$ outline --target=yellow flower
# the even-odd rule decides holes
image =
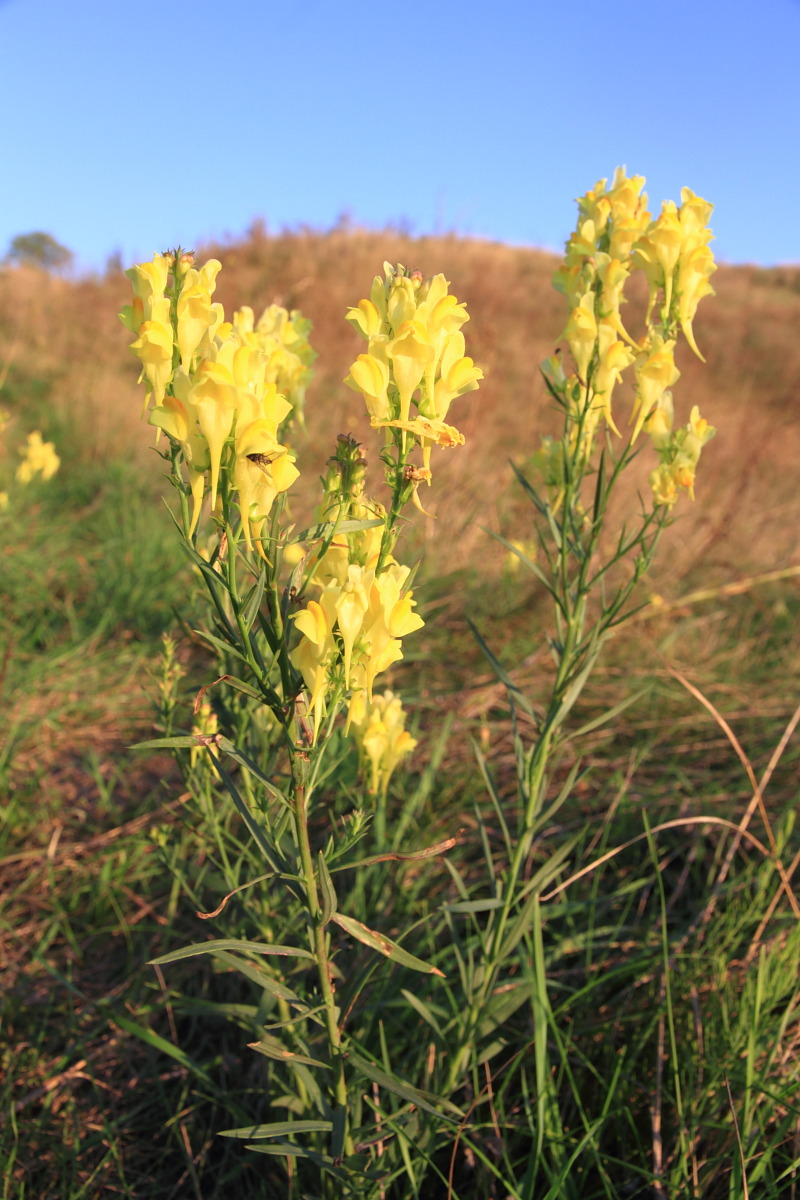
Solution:
[[[563,336],[568,343],[576,365],[579,377],[585,383],[590,363],[596,347],[598,330],[594,309],[594,293],[588,291],[581,298],[579,303],[572,310]]]
[[[699,245],[694,249],[682,254],[679,262],[676,288],[678,296],[678,316],[683,332],[692,349],[701,361],[705,361],[696,344],[693,332],[692,323],[698,304],[703,297],[715,294],[708,278],[717,270],[711,249],[706,245]]]
[[[300,475],[287,448],[277,443],[274,423],[262,418],[246,426],[236,435],[233,481],[237,490],[243,532],[248,549],[253,550],[252,539],[260,536],[261,527],[279,493],[288,490]],[[259,541],[258,550],[264,556],[263,548]]]
[[[664,340],[660,334],[655,333],[652,338],[650,347],[637,358],[635,366],[636,382],[636,395],[634,409],[631,419],[636,421],[631,441],[635,441],[645,421],[658,403],[666,389],[672,387],[681,375],[674,362],[675,340]]]
[[[302,674],[305,685],[310,694],[309,707],[314,717],[315,737],[326,708],[326,693],[330,684],[330,666],[335,657],[336,647],[333,633],[336,617],[334,606],[334,597],[329,593],[323,593],[319,602],[311,600],[305,609],[293,615],[295,626],[303,636],[299,644],[289,656],[292,665]]]
[[[616,338],[616,330],[610,322],[602,321],[598,328],[599,356],[597,368],[592,377],[592,388],[595,398],[601,402],[592,406],[598,408],[609,427],[619,436],[619,431],[614,422],[611,409],[611,399],[614,387],[621,379],[622,373],[634,360],[635,355],[630,348]]]
[[[361,334],[367,340],[384,331],[381,315],[373,302],[368,299],[362,299],[355,308],[349,308],[346,317]]]
[[[140,358],[143,365],[143,372],[148,381],[155,403],[160,405],[173,372],[173,332],[170,315],[168,298],[164,297],[152,303],[152,316],[142,322],[138,330],[138,336],[129,348]]]
[[[52,442],[43,442],[41,432],[37,430],[28,435],[26,445],[18,450],[23,457],[23,462],[17,467],[16,478],[19,483],[26,484],[32,481],[35,475],[41,474],[43,480],[49,480],[59,469],[60,461]]]
[[[350,373],[344,382],[364,395],[368,411],[371,417],[377,419],[387,419],[392,415],[388,395],[390,378],[388,365],[373,352],[360,354],[350,368]]]
[[[353,648],[356,639],[361,630],[364,618],[369,608],[369,599],[365,579],[369,580],[371,573],[365,572],[364,568],[355,563],[348,566],[348,576],[336,599],[336,608],[338,628],[342,636],[344,655],[344,677],[345,687],[349,686],[349,679]]]
[[[660,449],[668,444],[671,437],[673,422],[673,400],[671,391],[665,389],[644,424],[645,431],[650,435],[655,448]]]
[[[663,273],[662,283],[664,287],[664,313],[668,314],[671,306],[674,272],[684,243],[684,232],[675,203],[667,200],[662,206],[662,212],[648,230],[647,241]]]
[[[400,699],[388,690],[381,696],[376,695],[370,702],[363,691],[355,694],[351,702],[348,721],[359,750],[359,756],[363,765],[369,764],[369,790],[371,794],[386,795],[391,774],[402,759],[412,752],[418,742],[405,729],[405,715]]]
[[[386,344],[386,353],[391,363],[394,379],[398,389],[400,402],[400,419],[408,422],[411,399],[414,391],[419,387],[427,367],[434,358],[435,353],[434,348],[427,339],[426,332],[421,323],[414,321],[407,321],[400,328],[396,337]]]
[[[428,481],[430,481],[430,458],[433,444],[449,448],[465,444],[465,437],[457,429],[439,420],[433,420],[423,417],[418,417],[410,420],[372,420],[373,427],[384,427],[397,428],[415,435],[420,439],[423,457],[423,468],[428,474]]]
[[[443,420],[447,415],[450,404],[454,398],[477,389],[483,377],[483,371],[474,365],[473,359],[464,354],[465,346],[464,336],[459,331],[451,335],[446,342],[440,365],[440,377],[433,385],[433,414],[437,420]],[[427,416],[427,406],[419,405],[420,413]]]
[[[177,340],[183,368],[188,371],[191,367],[192,359],[211,326],[222,318],[221,306],[212,306],[211,297],[215,288],[216,276],[222,266],[218,260],[212,259],[205,263],[201,270],[191,268],[186,272],[177,302]]]
[[[190,487],[193,499],[193,509],[190,534],[196,529],[199,520],[205,488],[205,472],[208,468],[208,446],[200,430],[194,409],[190,401],[191,381],[184,371],[180,370],[176,373],[174,387],[178,394],[164,397],[164,403],[152,409],[149,416],[149,423],[162,430],[181,445],[189,474]]]
[[[672,507],[677,499],[677,486],[670,465],[662,464],[650,474],[650,482],[653,495],[654,503]]]

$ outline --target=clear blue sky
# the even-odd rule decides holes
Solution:
[[[101,267],[114,250],[130,263],[177,243],[193,246],[211,237],[240,235],[259,216],[271,232],[304,224],[325,230],[343,214],[370,228],[403,221],[413,233],[454,231],[512,243],[560,248],[574,221],[574,198],[622,163],[646,178],[652,208],[688,186],[714,203],[715,252],[723,262],[800,263],[800,0],[433,0],[238,0],[0,0],[0,99],[3,190],[0,202],[0,256],[15,234],[44,229],[73,250],[81,268]]]

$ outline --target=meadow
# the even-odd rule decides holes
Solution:
[[[632,619],[608,642],[569,720],[573,732],[547,784],[552,817],[538,829],[523,878],[547,878],[536,926],[508,951],[517,979],[540,950],[549,986],[540,1016],[513,996],[478,1033],[484,1047],[462,1079],[449,1074],[459,993],[508,854],[526,710],[510,720],[509,694],[540,704],[553,678],[547,597],[537,577],[509,558],[506,542],[531,539],[531,506],[517,475],[557,422],[538,368],[564,331],[563,298],[551,287],[555,256],[486,242],[340,229],[271,235],[255,226],[244,239],[202,251],[223,261],[216,297],[227,309],[277,303],[310,317],[317,364],[306,402],[307,431],[294,439],[301,476],[292,502],[299,522],[312,519],[318,483],[338,433],[355,434],[376,464],[379,450],[355,393],[342,384],[359,344],[344,316],[387,260],[445,276],[469,310],[469,351],[486,379],[457,403],[463,448],[435,451],[435,483],[404,537],[405,562],[421,561],[413,589],[425,626],[410,638],[388,681],[402,693],[418,748],[392,778],[385,814],[394,856],[456,839],[445,855],[378,863],[351,884],[355,902],[389,938],[413,926],[417,947],[446,977],[418,975],[350,943],[345,970],[358,979],[360,1055],[374,1065],[365,1096],[380,1134],[364,1153],[385,1167],[351,1193],[324,1182],[219,1132],[274,1121],[278,1066],[246,1048],[266,1003],[260,980],[206,957],[153,967],[152,960],[212,936],[247,938],[248,906],[240,896],[206,919],[232,889],[257,873],[237,811],[209,787],[186,788],[187,772],[167,750],[131,747],[192,726],[192,700],[218,673],[196,629],[202,621],[166,505],[174,500],[146,424],[129,335],[116,318],[131,294],[118,263],[101,277],[70,280],[19,267],[0,270],[0,400],[19,436],[37,428],[57,446],[62,468],[50,481],[30,483],[1,520],[0,946],[2,1199],[359,1196],[484,1199],[549,1197],[795,1197],[800,1166],[800,931],[792,878],[800,859],[797,831],[798,609],[800,268],[720,267],[694,326],[705,364],[682,348],[680,390],[719,431],[704,453],[696,500],[678,503]],[[343,747],[326,793],[336,822],[361,801],[354,759]],[[608,518],[613,525],[646,487],[647,467],[635,462]],[[299,920],[260,893],[262,926],[293,932]],[[400,1092],[389,1063],[417,1072]],[[163,631],[175,640],[174,660],[164,660]],[[646,288],[628,307],[644,309]]]

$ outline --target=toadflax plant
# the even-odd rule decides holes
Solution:
[[[680,376],[673,353],[681,335],[700,358],[692,324],[700,299],[713,292],[708,279],[716,268],[709,245],[711,205],[684,187],[680,207],[667,201],[655,219],[648,210],[643,178],[618,169],[609,187],[604,179],[578,201],[579,218],[553,282],[569,307],[560,348],[542,364],[543,377],[560,420],[560,436],[545,438],[533,457],[533,471],[515,471],[534,512],[533,529],[521,540],[500,540],[549,594],[553,624],[547,640],[555,667],[546,701],[535,706],[520,690],[476,630],[483,649],[506,688],[513,724],[518,798],[516,827],[510,822],[483,758],[480,765],[490,788],[507,858],[501,870],[487,857],[490,897],[473,901],[463,880],[457,879],[465,902],[450,911],[468,914],[479,947],[458,960],[466,1001],[459,997],[442,1091],[449,1096],[469,1081],[477,1092],[485,1064],[503,1049],[502,1024],[527,1003],[532,1031],[532,1068],[520,1057],[518,1087],[532,1097],[528,1112],[531,1133],[521,1176],[510,1188],[512,1195],[537,1196],[542,1178],[566,1180],[570,1154],[554,1080],[558,1065],[548,1048],[561,1037],[550,1006],[546,965],[546,926],[556,919],[566,885],[558,883],[580,834],[545,856],[537,841],[569,797],[582,769],[578,755],[558,788],[553,785],[568,742],[581,732],[569,730],[569,718],[608,639],[634,611],[630,604],[681,492],[693,497],[701,450],[715,432],[693,406],[685,422],[676,424],[672,390]],[[621,530],[609,529],[610,500],[641,449],[646,437],[656,460],[649,474],[650,496],[639,498],[640,511],[626,512]],[[644,273],[649,292],[644,331],[630,332],[622,318],[626,287],[636,271]],[[622,415],[617,389],[624,379],[632,383],[632,406]]]
[[[456,889],[419,935],[422,924],[390,937],[380,928],[382,881],[370,871],[390,860],[444,855],[456,839],[402,854],[388,833],[386,798],[391,772],[416,748],[399,697],[376,688],[422,622],[398,547],[401,516],[409,505],[418,509],[434,475],[435,449],[464,443],[449,411],[483,376],[465,350],[466,311],[443,278],[388,265],[346,317],[366,343],[344,382],[363,396],[371,426],[384,431],[385,504],[368,490],[363,446],[342,435],[324,469],[322,496],[312,526],[298,531],[288,509],[298,471],[291,442],[314,360],[303,318],[273,306],[258,319],[245,307],[228,320],[213,296],[219,265],[176,251],[129,270],[136,298],[122,315],[142,365],[148,421],[159,430],[179,504],[178,534],[209,599],[212,621],[200,634],[217,658],[218,677],[197,695],[193,732],[152,742],[177,752],[215,838],[220,791],[225,792],[257,849],[261,866],[247,874],[247,854],[215,840],[228,893],[210,918],[226,912],[230,934],[163,956],[160,965],[207,954],[256,983],[263,999],[247,1013],[255,1051],[269,1060],[268,1122],[226,1131],[281,1162],[298,1195],[377,1197],[582,1195],[576,1164],[585,1150],[597,1172],[600,1117],[593,1124],[575,1092],[562,1029],[551,1008],[547,956],[561,918],[570,931],[583,921],[565,901],[577,835],[552,849],[542,836],[583,772],[578,755],[563,768],[569,741],[615,715],[618,707],[576,731],[569,721],[607,638],[623,624],[680,494],[693,497],[702,450],[714,432],[695,407],[675,417],[676,347],[681,336],[699,356],[693,325],[699,301],[711,292],[710,205],[688,189],[652,217],[640,178],[618,171],[579,200],[579,220],[554,281],[568,308],[561,347],[541,367],[561,428],[534,451],[531,471],[516,473],[533,511],[532,528],[505,546],[550,596],[553,676],[543,702],[530,702],[476,629],[476,637],[507,689],[515,749],[517,804],[502,800],[486,761],[479,762],[494,805],[494,830],[476,813],[486,871],[446,861]],[[615,530],[610,505],[641,450],[651,455],[648,492]],[[333,810],[348,794],[342,744],[353,737],[373,812]],[[418,1055],[408,1054],[402,1078],[394,1072],[385,1026],[390,1019],[424,1034]],[[622,318],[626,288],[639,271],[649,290],[643,329]],[[363,946],[391,961],[392,981],[366,1004],[375,966],[364,967]],[[173,721],[175,663],[165,664],[164,731]],[[470,1191],[453,1188],[459,1154]],[[225,905],[234,894],[243,913],[241,930]],[[373,850],[360,859],[353,852],[371,830]],[[510,1041],[522,1021],[523,1041]]]
[[[399,515],[432,478],[432,447],[460,445],[465,439],[444,419],[454,398],[477,387],[482,373],[466,355],[462,327],[469,317],[440,274],[430,279],[391,265],[347,316],[367,341],[346,382],[364,396],[372,426],[385,430],[384,464],[390,499],[386,506],[367,495],[364,448],[350,436],[341,436],[326,469],[316,524],[298,532],[289,519],[288,495],[299,474],[291,444],[313,361],[305,320],[274,306],[257,319],[244,307],[229,321],[213,296],[220,262],[195,265],[193,255],[177,250],[130,269],[135,301],[120,314],[142,366],[148,420],[166,439],[165,457],[179,499],[178,534],[210,601],[213,623],[202,635],[218,658],[221,685],[256,714],[267,714],[271,733],[260,758],[221,734],[208,687],[197,697],[194,732],[150,743],[190,753],[189,770],[197,772],[203,750],[259,850],[266,875],[234,889],[238,892],[265,879],[285,896],[271,907],[298,915],[287,922],[296,940],[277,944],[255,903],[249,937],[209,940],[162,957],[159,965],[207,953],[260,985],[266,999],[253,1049],[283,1066],[282,1106],[295,1118],[229,1132],[290,1163],[303,1157],[321,1172],[331,1195],[365,1195],[369,1180],[382,1174],[375,1164],[374,1125],[360,1098],[378,1080],[414,1108],[421,1098],[350,1046],[347,1021],[362,985],[351,988],[346,1009],[337,995],[345,936],[413,971],[442,974],[342,907],[334,878],[346,868],[367,867],[392,855],[354,862],[352,850],[368,829],[365,814],[357,809],[343,827],[332,819],[322,790],[344,728],[354,734],[377,811],[378,849],[385,834],[385,798],[391,770],[414,748],[398,696],[375,694],[376,680],[403,656],[403,641],[423,626],[411,589],[411,569],[395,558]],[[443,853],[453,841],[418,854]]]

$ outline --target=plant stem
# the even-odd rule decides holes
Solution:
[[[334,1078],[333,1095],[336,1107],[345,1115],[344,1150],[347,1155],[353,1154],[354,1149],[348,1126],[348,1097],[344,1066],[341,1031],[338,1024],[339,1010],[335,1000],[328,950],[328,940],[323,919],[316,874],[313,862],[308,829],[308,804],[311,794],[307,787],[309,761],[307,751],[296,751],[293,757],[294,807],[297,839],[307,900],[310,948],[315,957],[325,1014],[325,1026],[328,1038],[330,1063]]]

